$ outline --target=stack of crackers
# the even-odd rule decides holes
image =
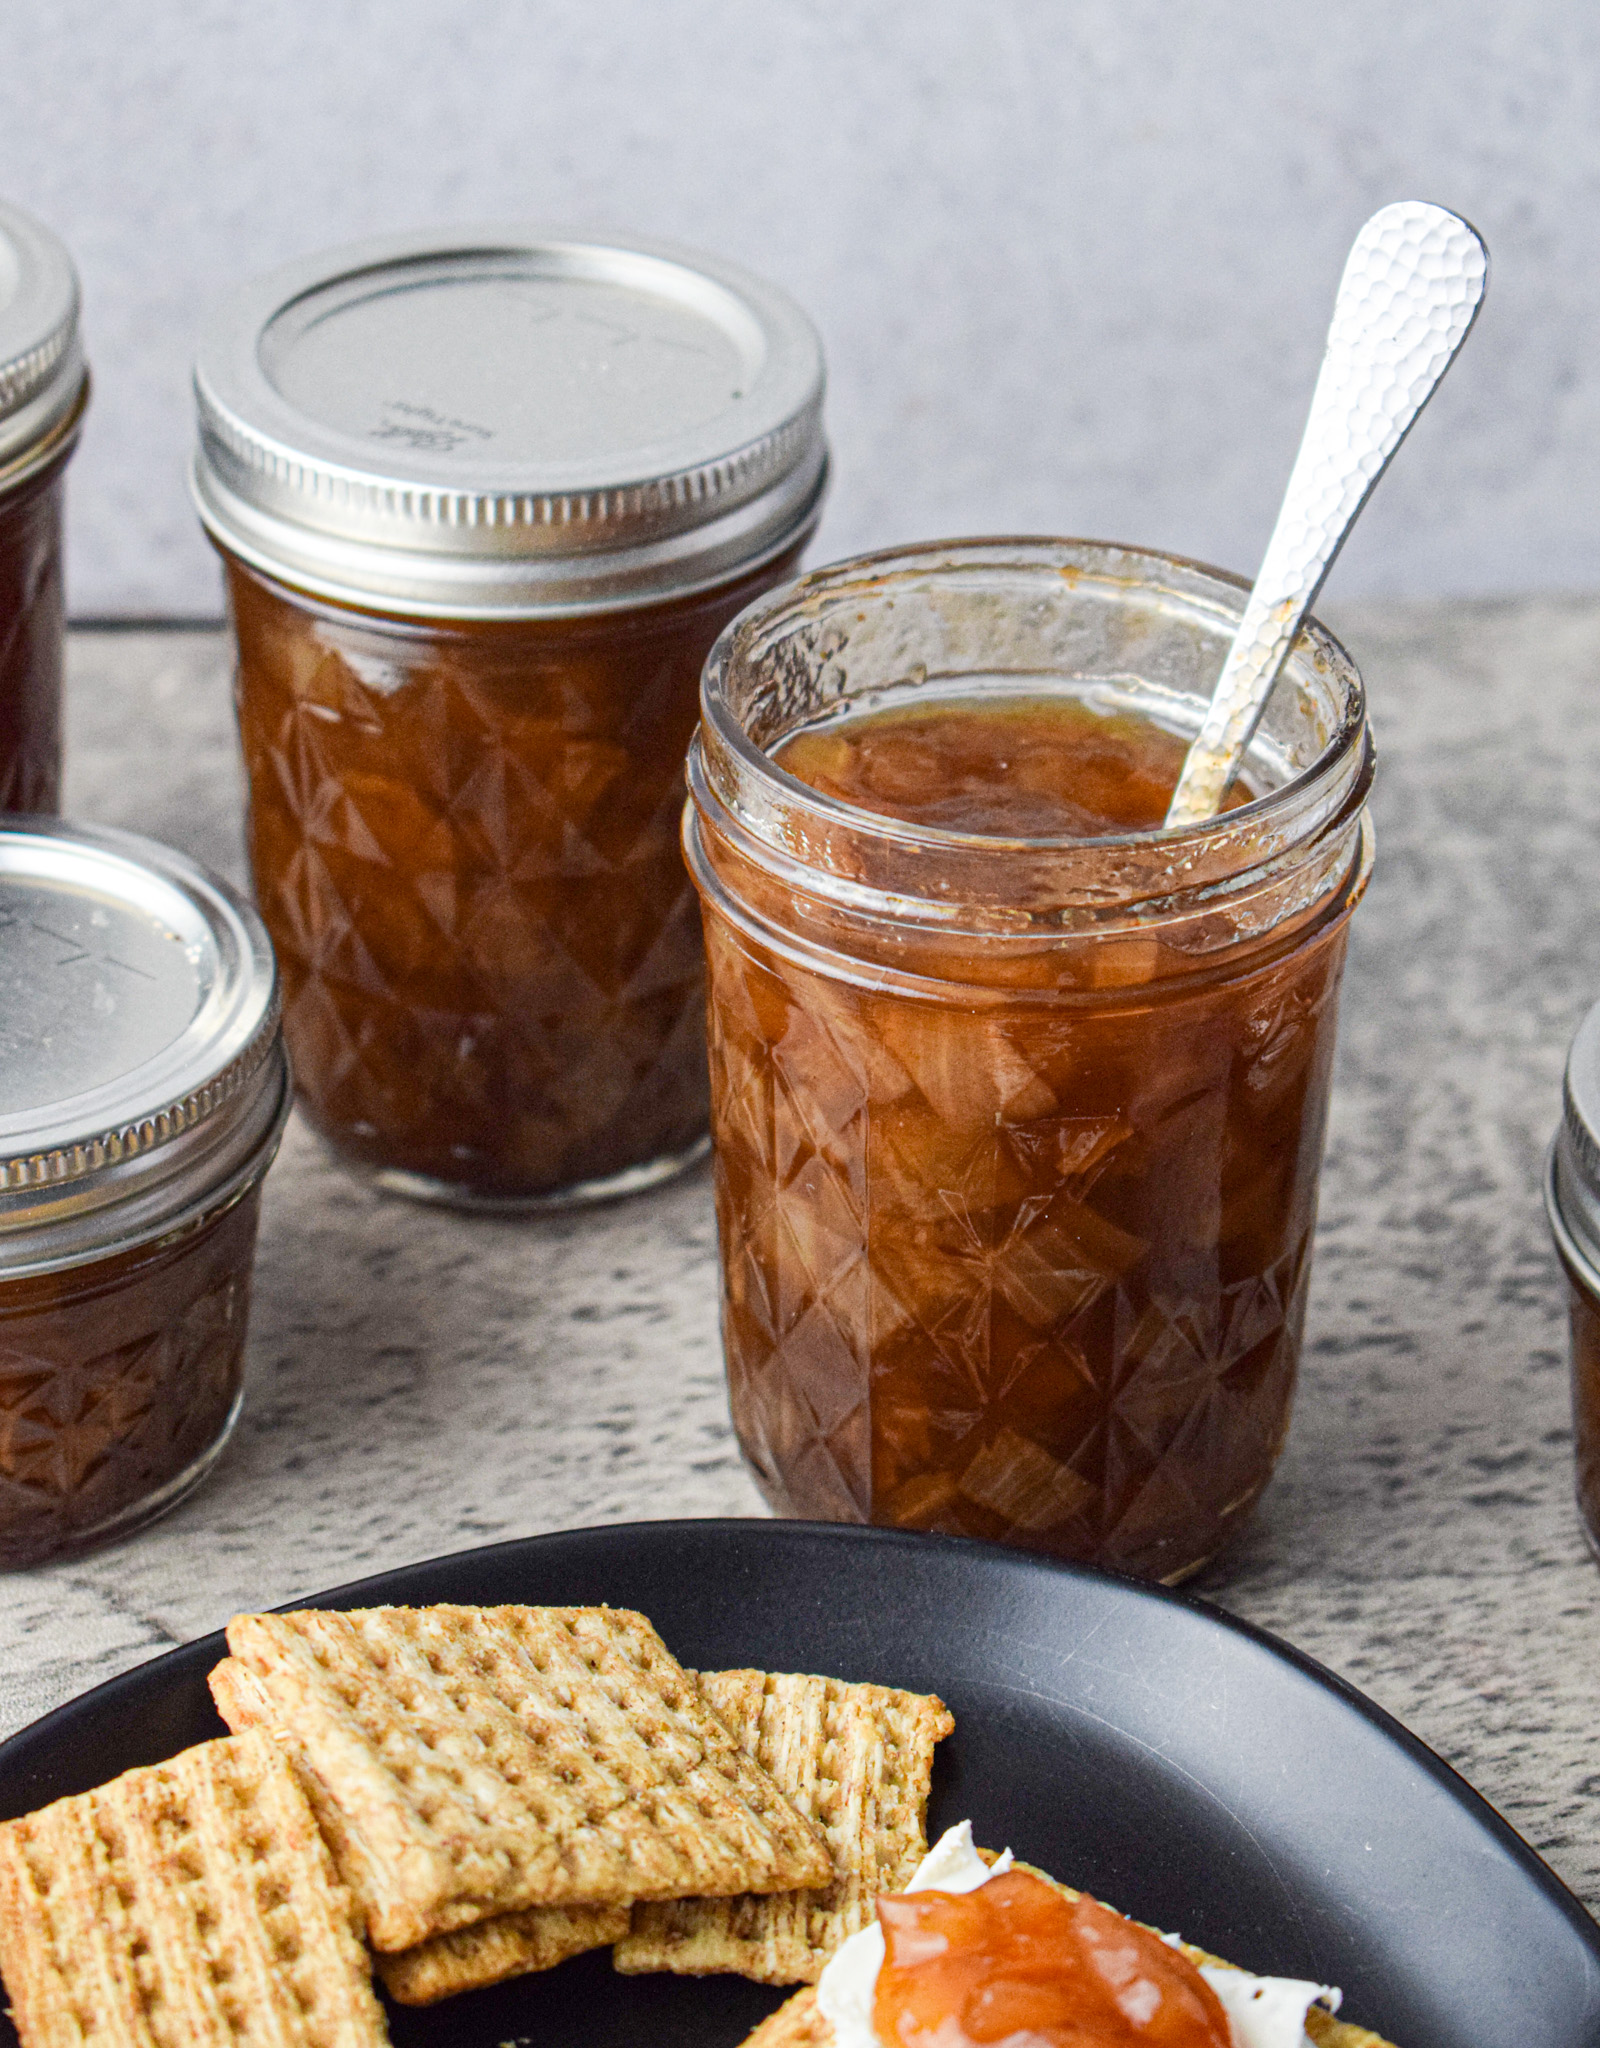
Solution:
[[[619,1971],[733,1972],[774,1984],[813,1984],[838,1944],[871,1919],[877,1894],[901,1889],[926,1851],[925,1814],[934,1747],[954,1724],[937,1698],[814,1676],[686,1672],[643,1615],[609,1608],[442,1607],[238,1616],[210,1685],[231,1735],[0,1827],[0,1965],[24,2048],[84,2043],[231,2042],[359,2048],[388,2039],[371,1968],[397,2002],[423,2005],[610,1945]]]

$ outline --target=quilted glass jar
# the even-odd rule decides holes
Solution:
[[[271,950],[259,919],[222,884],[168,849],[123,833],[35,823],[0,835],[0,1282],[0,1568],[22,1567],[124,1535],[180,1500],[205,1476],[226,1442],[242,1403],[244,1346],[260,1191],[290,1107]]]
[[[1567,1283],[1569,1315],[1576,1496],[1582,1528],[1591,1546],[1600,1555],[1600,1008],[1599,1004],[1586,1016],[1572,1043],[1565,1073],[1563,1117],[1546,1161],[1545,1194],[1548,1217]]]
[[[1311,624],[1280,681],[1247,765],[1256,799],[1195,829],[1073,839],[1006,839],[908,823],[843,803],[787,775],[771,757],[795,731],[848,711],[996,694],[1060,695],[1192,735],[1242,607],[1243,586],[1187,562],[1093,543],[976,541],[882,555],[817,573],[751,607],[722,637],[707,666],[685,841],[705,914],[724,1339],[733,1417],[754,1476],[779,1513],[973,1534],[1175,1580],[1214,1554],[1265,1487],[1287,1431],[1305,1301],[1346,925],[1371,865],[1364,803],[1373,766],[1360,679],[1337,643]]]
[[[88,381],[78,337],[77,276],[65,249],[45,227],[10,207],[0,206],[0,812],[52,813],[57,807],[60,775],[63,632],[62,531],[63,474],[88,406]]]
[[[390,241],[301,263],[240,293],[214,321],[199,360],[198,507],[228,569],[255,890],[283,972],[285,1032],[303,1110],[344,1159],[399,1192],[464,1207],[515,1210],[599,1199],[655,1183],[700,1155],[705,1143],[704,969],[697,910],[678,844],[684,766],[704,656],[729,618],[795,567],[825,488],[821,354],[809,322],[784,296],[738,270],[652,244],[577,242],[502,230],[421,243]]]

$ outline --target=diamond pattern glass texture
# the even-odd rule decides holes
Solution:
[[[61,479],[59,465],[0,502],[0,812],[55,813],[58,807],[61,746],[63,599],[61,564]]]
[[[1048,538],[952,541],[832,565],[749,607],[707,659],[685,844],[705,916],[724,1336],[732,1415],[752,1471],[777,1512],[995,1539],[1171,1582],[1216,1553],[1265,1488],[1288,1429],[1305,1305],[1347,923],[1371,868],[1365,801],[1374,765],[1359,674],[1314,620],[1288,664],[1233,807],[1195,829],[1160,829],[1189,733],[1198,726],[1245,594],[1217,573],[1150,552]]]
[[[239,649],[238,710],[250,799],[250,844],[258,902],[275,944],[284,980],[285,1028],[302,1108],[345,1157],[467,1199],[536,1200],[690,1156],[705,1134],[704,972],[698,913],[679,850],[684,755],[695,720],[700,666],[719,629],[752,597],[793,568],[792,555],[707,595],[593,618],[462,625],[370,618],[320,605],[229,564]]]
[[[778,959],[714,913],[708,917],[718,1206],[725,1275],[724,1325],[733,1416],[757,1479],[778,1512],[1000,1538],[1171,1579],[1213,1554],[1264,1488],[1286,1435],[1301,1328],[1343,952],[1343,920],[1270,964],[1197,990],[1051,1005],[953,986],[946,1001],[871,989]]]
[[[259,1208],[259,1182],[228,1206],[174,1237],[51,1274],[0,1281],[0,1568],[17,1568],[82,1548],[136,1526],[177,1499],[202,1477],[225,1442],[240,1400],[251,1272]]]

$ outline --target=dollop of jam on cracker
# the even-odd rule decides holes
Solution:
[[[1233,2038],[1223,2006],[1194,1964],[1156,1935],[1086,1896],[1070,1897],[1029,1873],[1014,1869],[962,1895],[933,1891],[880,1899],[877,1912],[887,1946],[874,1997],[874,2029],[885,2048],[991,2048],[991,2044],[1024,2042],[1037,2048],[1230,2048]]]

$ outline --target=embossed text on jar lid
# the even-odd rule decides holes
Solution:
[[[0,204],[0,489],[55,455],[74,437],[87,400],[87,378],[79,336],[79,288],[72,260],[58,238],[40,223],[14,207]]]
[[[206,330],[194,376],[201,429],[193,483],[202,520],[230,553],[313,594],[388,611],[457,618],[559,614],[645,602],[707,586],[790,547],[815,519],[826,477],[822,349],[812,324],[787,295],[740,269],[663,243],[493,227],[381,240],[299,261],[234,293]]]
[[[26,829],[0,827],[0,1192],[0,1234],[124,1195],[172,1171],[172,1162],[233,1121],[267,1085],[278,1038],[278,984],[270,942],[256,913],[218,880],[170,848],[109,829],[38,823]]]
[[[1600,1292],[1600,1006],[1597,1002],[1581,1023],[1570,1048],[1564,1079],[1562,1121],[1551,1148],[1546,1177],[1547,1208],[1559,1248]]]

